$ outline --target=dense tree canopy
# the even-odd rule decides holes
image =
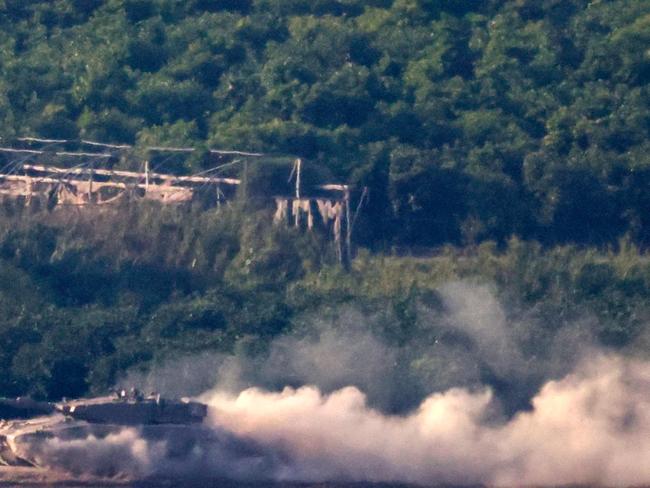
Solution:
[[[243,365],[254,368],[277,352],[278,345],[296,350],[307,361],[324,362],[323,354],[310,349],[309,343],[320,335],[339,335],[358,346],[371,337],[391,351],[390,358],[368,364],[366,357],[355,355],[334,370],[342,372],[337,384],[323,383],[323,388],[353,384],[363,388],[370,386],[354,371],[372,368],[395,380],[399,389],[381,388],[387,396],[371,397],[382,408],[402,410],[414,407],[428,393],[453,386],[491,384],[509,409],[520,409],[549,375],[562,375],[582,348],[603,347],[648,358],[650,335],[650,259],[628,242],[622,241],[617,251],[601,252],[570,245],[548,249],[512,238],[501,252],[489,241],[472,250],[451,247],[434,258],[422,259],[382,256],[361,251],[350,272],[329,264],[332,250],[312,234],[274,227],[264,219],[244,217],[235,205],[211,212],[145,205],[70,212],[63,209],[37,211],[5,204],[0,207],[0,375],[0,396],[29,395],[52,399],[104,392],[117,383],[129,369],[146,367],[183,357],[236,355]],[[496,319],[497,337],[506,330],[523,361],[516,375],[485,358],[482,342],[462,327],[454,327],[446,294],[451,286],[468,307],[468,317],[487,327]],[[257,377],[258,384],[273,388],[313,380],[297,371],[287,374],[276,356],[277,370]],[[205,370],[194,360],[187,375],[218,374]]]
[[[389,371],[420,394],[466,382],[458,367],[458,357],[473,357],[480,345],[449,329],[439,289],[446,281],[488,282],[507,307],[506,325],[517,339],[528,371],[549,359],[546,353],[573,336],[582,342],[647,354],[650,287],[650,265],[643,251],[650,242],[650,0],[0,0],[0,135],[4,146],[20,136],[96,140],[142,146],[170,144],[200,148],[191,158],[166,158],[168,171],[197,171],[208,147],[261,151],[272,156],[248,167],[247,188],[269,194],[286,188],[286,154],[307,158],[306,179],[322,175],[369,188],[370,197],[354,231],[357,243],[376,250],[467,243],[467,249],[445,248],[432,259],[409,259],[361,250],[349,274],[332,265],[335,250],[317,234],[270,227],[267,210],[240,198],[219,209],[175,208],[147,204],[78,211],[27,208],[8,200],[0,204],[0,396],[26,393],[51,399],[107,389],[127,368],[177,354],[214,350],[264,356],[275,337],[314,333],[313,317],[335,316],[348,307],[372,318],[357,321],[397,352]],[[478,362],[471,367],[481,382],[508,386],[490,364]],[[532,390],[542,379],[529,377]]]
[[[2,136],[35,135],[134,143],[144,139],[163,144],[195,144],[299,155],[330,169],[338,178],[370,187],[372,198],[360,238],[367,245],[435,245],[448,242],[502,241],[514,234],[547,242],[609,243],[626,233],[643,245],[650,242],[650,209],[645,189],[650,177],[650,51],[650,2],[646,0],[311,0],[72,0],[38,1],[1,0],[0,5],[0,129]]]

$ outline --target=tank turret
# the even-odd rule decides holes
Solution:
[[[183,399],[179,400],[164,399],[157,395],[152,395],[145,398],[140,395],[117,395],[113,397],[102,397],[85,400],[77,400],[61,403],[56,408],[65,415],[74,419],[94,423],[124,425],[186,424],[201,423],[207,414],[207,405]]]

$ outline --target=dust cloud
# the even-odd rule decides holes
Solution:
[[[109,478],[134,478],[147,476],[155,471],[155,467],[165,456],[166,447],[164,442],[150,442],[142,438],[138,429],[125,428],[105,436],[98,436],[90,433],[75,439],[52,437],[40,442],[34,442],[27,448],[30,452],[29,458],[36,460],[38,465],[48,468],[62,470],[77,476],[90,475]]]
[[[588,315],[563,324],[546,324],[534,312],[505,306],[488,285],[454,282],[441,287],[431,299],[417,304],[407,337],[388,337],[395,332],[393,312],[380,311],[371,316],[353,308],[341,310],[335,320],[304,318],[303,332],[276,338],[263,354],[250,355],[243,349],[232,355],[204,355],[180,358],[142,372],[133,372],[120,384],[135,385],[173,395],[193,395],[210,406],[207,428],[221,435],[220,441],[200,448],[201,455],[174,467],[237,479],[285,481],[362,481],[504,486],[572,484],[622,486],[650,484],[650,363],[597,349],[588,331],[594,328]],[[162,446],[148,443],[144,453],[132,453],[148,473],[170,464]],[[223,443],[223,434],[237,440]]]
[[[352,386],[324,396],[316,387],[287,388],[281,392],[248,389],[235,396],[216,391],[202,397],[211,407],[210,422],[269,449],[286,452],[287,463],[271,475],[278,480],[322,481],[327,480],[365,481],[394,481],[427,484],[484,484],[500,486],[586,484],[621,486],[650,483],[650,373],[650,364],[603,354],[580,366],[577,371],[560,380],[548,382],[532,400],[533,409],[516,415],[506,422],[495,422],[491,417],[492,392],[488,389],[477,391],[456,388],[429,396],[413,413],[401,416],[386,415],[368,407],[364,394]]]
[[[477,390],[454,388],[427,396],[415,410],[404,415],[387,414],[369,406],[366,395],[356,387],[346,387],[324,395],[316,386],[287,387],[277,392],[252,387],[235,394],[217,388],[198,397],[209,405],[209,419],[193,434],[173,429],[150,438],[144,429],[127,429],[100,437],[92,435],[76,439],[48,439],[38,445],[36,456],[43,465],[66,469],[72,473],[131,479],[161,476],[224,478],[249,481],[354,482],[395,482],[428,485],[550,486],[565,485],[637,486],[650,484],[650,363],[599,352],[578,366],[575,371],[558,380],[548,381],[532,399],[532,408],[505,419],[494,412],[495,397],[490,387]]]

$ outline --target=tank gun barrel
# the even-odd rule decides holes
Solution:
[[[6,420],[27,418],[36,416],[47,415],[55,412],[56,407],[53,403],[38,401],[25,397],[19,397],[14,399],[0,399],[0,419]]]

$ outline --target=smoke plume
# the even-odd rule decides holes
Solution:
[[[169,438],[129,443],[131,461],[122,463],[137,474],[194,473],[244,480],[300,481],[363,481],[494,486],[588,484],[617,486],[650,484],[650,363],[594,349],[590,331],[594,329],[591,317],[550,325],[532,311],[503,306],[489,286],[455,282],[441,287],[431,299],[416,303],[407,334],[395,327],[394,311],[383,309],[368,319],[360,310],[344,309],[333,320],[302,318],[309,327],[297,327],[301,332],[275,339],[262,354],[248,354],[243,348],[235,354],[179,358],[143,373],[131,373],[121,385],[136,385],[174,395],[196,395],[210,406],[207,429],[211,434],[181,457]],[[102,454],[107,444],[119,445],[118,439],[87,440],[85,446]],[[58,456],[78,445],[51,446]]]
[[[285,451],[288,461],[274,476],[282,480],[302,480],[393,481],[417,483],[485,484],[502,486],[579,484],[636,485],[650,483],[650,364],[611,356],[599,356],[561,380],[548,382],[532,400],[533,410],[519,413],[504,423],[495,423],[489,410],[493,395],[490,390],[472,391],[456,388],[429,396],[413,413],[402,416],[385,415],[369,407],[362,392],[351,386],[325,396],[315,387],[288,388],[278,393],[251,388],[235,396],[216,391],[202,397],[211,405],[211,422],[240,436],[251,439],[270,450]]]

